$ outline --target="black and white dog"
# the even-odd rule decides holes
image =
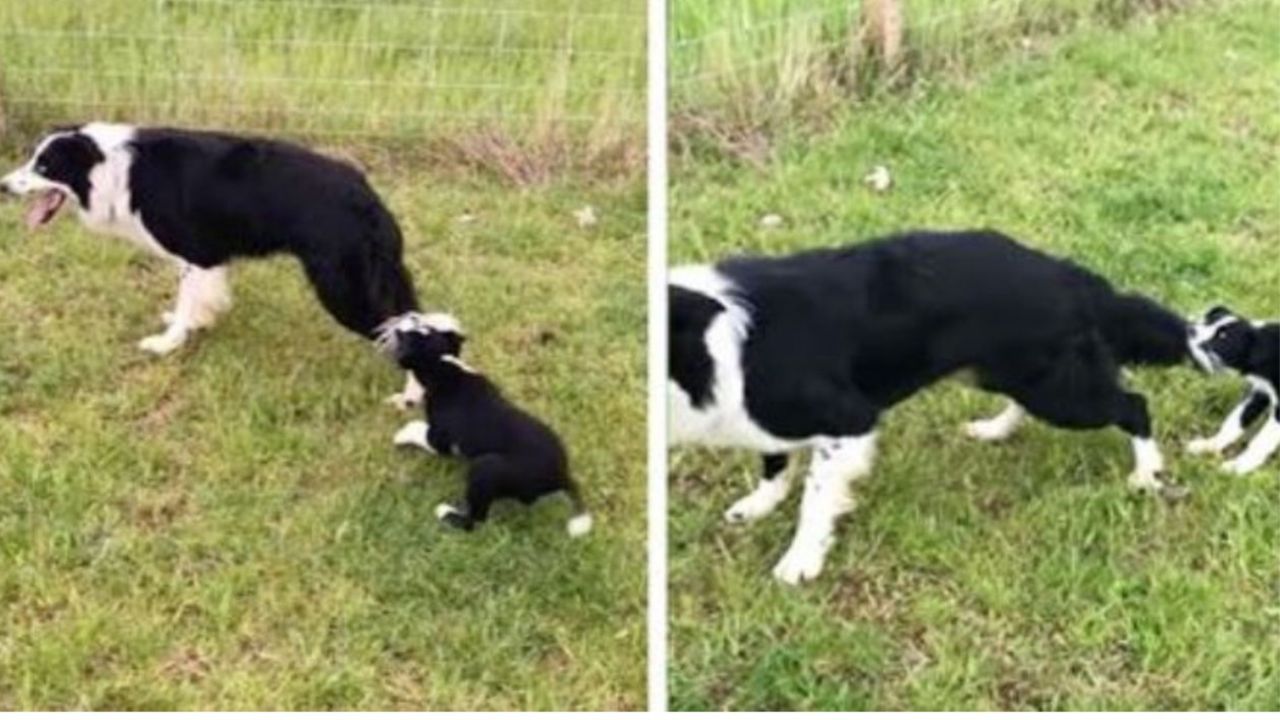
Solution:
[[[1210,310],[1194,324],[1191,351],[1197,363],[1206,371],[1212,373],[1230,369],[1244,376],[1250,386],[1243,399],[1230,413],[1214,436],[1190,441],[1186,449],[1194,454],[1219,454],[1243,438],[1250,426],[1265,413],[1267,419],[1242,453],[1223,464],[1224,469],[1235,474],[1246,474],[1259,469],[1280,446],[1280,323],[1255,323],[1241,317],[1227,308],[1219,306]]]
[[[450,315],[409,313],[387,322],[380,337],[380,344],[426,388],[425,421],[410,421],[394,435],[396,446],[414,446],[435,454],[460,456],[469,462],[465,503],[458,507],[443,503],[436,508],[437,517],[449,525],[470,531],[475,524],[486,520],[492,502],[509,497],[528,505],[548,494],[564,492],[572,503],[574,514],[566,527],[572,536],[582,536],[590,530],[593,522],[571,477],[563,443],[547,425],[508,401],[493,383],[460,360],[464,336],[457,320]]]
[[[397,223],[362,174],[352,166],[285,142],[219,133],[99,123],[53,131],[39,142],[29,161],[0,180],[0,191],[35,197],[26,218],[31,229],[50,223],[67,203],[74,203],[83,224],[92,230],[125,238],[177,265],[180,281],[174,310],[163,314],[166,331],[141,340],[141,349],[159,355],[168,354],[183,345],[193,331],[212,325],[231,302],[226,270],[232,259],[284,252],[296,255],[325,309],[346,328],[371,339],[386,319],[418,308],[414,288],[402,258],[402,237]],[[420,389],[410,383],[396,399],[404,406],[420,399]]]
[[[969,436],[988,441],[1008,438],[1028,413],[1058,427],[1079,429],[1117,426],[1130,436],[1137,464],[1129,478],[1130,486],[1176,498],[1183,490],[1160,479],[1164,460],[1154,440],[1145,398],[1121,386],[1120,367],[1135,364],[1170,365],[1189,361],[1189,322],[1142,296],[1118,293],[1102,278],[1074,264],[1025,247],[994,231],[910,233],[837,249],[820,249],[777,258],[747,257],[673,269],[669,275],[669,413],[671,442],[747,448],[763,454],[763,481],[725,513],[731,523],[758,518],[774,510],[788,493],[788,453],[813,448],[794,542],[773,570],[776,578],[791,585],[818,576],[834,539],[836,518],[852,509],[850,482],[871,472],[879,415],[924,387],[958,371],[973,371],[978,387],[1007,396],[1012,401],[1000,415],[966,425]]]

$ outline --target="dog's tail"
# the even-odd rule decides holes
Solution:
[[[565,492],[569,499],[574,514],[567,523],[567,530],[570,536],[579,537],[588,533],[593,528],[593,520],[583,501],[577,486],[571,482]]]
[[[1110,296],[1101,310],[1101,325],[1104,337],[1121,365],[1133,364],[1166,366],[1179,364],[1190,359],[1189,338],[1190,322],[1143,295],[1117,293]]]

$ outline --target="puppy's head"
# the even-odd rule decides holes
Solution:
[[[0,179],[0,191],[15,196],[34,196],[26,214],[26,224],[31,230],[41,227],[52,221],[66,202],[73,199],[87,210],[91,185],[90,172],[107,158],[95,139],[80,128],[57,130],[44,137],[38,144],[27,162]]]
[[[1197,364],[1206,372],[1213,373],[1229,367],[1238,368],[1245,364],[1255,339],[1256,329],[1251,322],[1223,306],[1215,306],[1192,322],[1189,332],[1189,349]]]
[[[424,313],[410,312],[389,319],[380,326],[376,341],[377,345],[401,366],[408,369],[423,363],[435,361],[448,357],[460,358],[465,337],[459,322],[454,316],[443,313]]]

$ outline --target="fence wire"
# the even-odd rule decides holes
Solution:
[[[553,132],[615,137],[641,132],[645,107],[645,0],[510,0],[500,4],[333,0],[64,0],[60,2],[0,1],[0,116],[11,123],[78,121],[95,118],[275,131],[300,135],[412,139],[472,128],[499,129],[514,136]]]

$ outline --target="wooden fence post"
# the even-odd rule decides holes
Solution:
[[[900,0],[862,0],[861,7],[863,22],[873,45],[887,73],[892,74],[897,70],[901,60],[903,31],[903,18]]]

